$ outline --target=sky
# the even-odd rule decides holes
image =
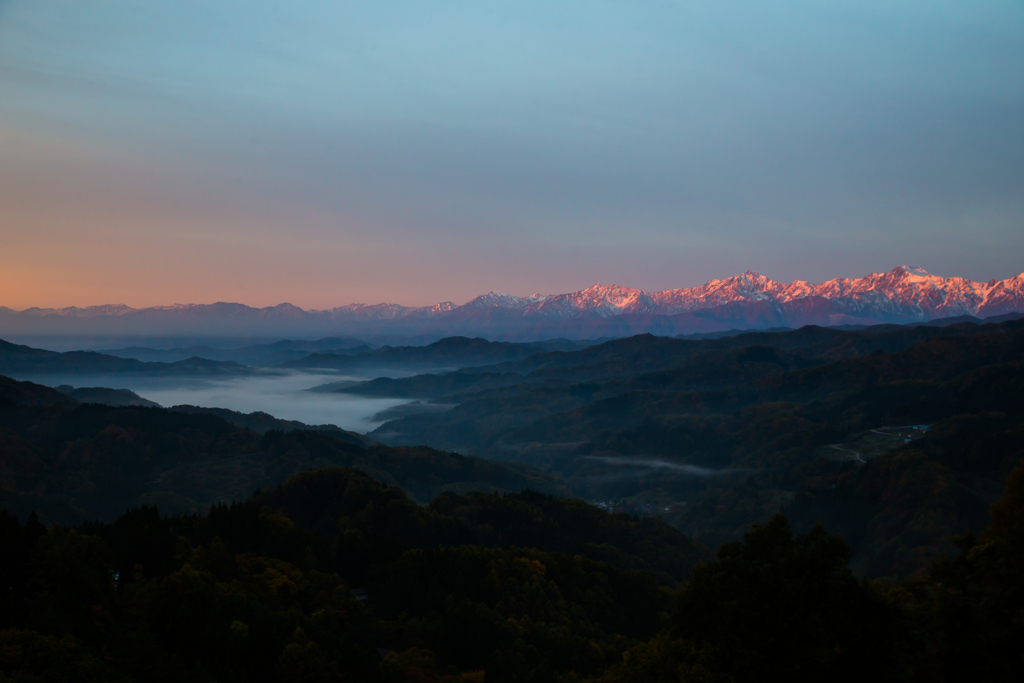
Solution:
[[[781,281],[855,277],[909,263],[941,275],[1000,280],[1024,271],[1024,0],[616,2],[599,0],[386,2],[231,0],[0,0],[0,305],[13,308],[124,303],[132,306],[233,301],[259,306],[288,302],[307,308],[387,301],[409,305],[465,301],[490,290],[519,294],[567,292],[602,282],[654,290],[697,285],[752,269]]]

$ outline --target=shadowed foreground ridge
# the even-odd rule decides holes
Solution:
[[[135,508],[111,523],[46,529],[32,515],[24,525],[0,511],[3,581],[12,588],[0,611],[0,669],[8,680],[155,681],[197,680],[291,681],[346,680],[375,681],[735,681],[771,679],[917,681],[1011,681],[1019,670],[1020,613],[1024,606],[1024,463],[1014,471],[982,537],[959,539],[960,555],[934,564],[923,577],[892,586],[856,579],[845,565],[852,554],[844,542],[821,527],[795,536],[782,514],[720,549],[716,561],[698,565],[676,595],[636,570],[622,571],[585,555],[472,542],[479,531],[457,518],[414,505],[402,493],[349,470],[335,469],[301,475],[244,503],[214,506],[207,514],[161,518],[155,508]],[[446,509],[473,502],[447,493]]]
[[[1003,495],[991,510],[996,521],[988,526],[979,540],[970,535],[956,539],[960,550],[955,558],[938,560],[923,577],[892,586],[856,579],[845,566],[851,552],[839,536],[829,536],[822,526],[794,537],[785,518],[778,514],[765,526],[756,526],[743,540],[722,546],[716,562],[698,567],[678,595],[671,626],[649,642],[627,651],[623,660],[601,679],[604,683],[761,680],[1010,681],[1017,679],[1023,661],[1019,646],[1024,629],[1020,620],[1024,601],[1024,461],[1012,472]]]
[[[630,644],[649,637],[667,623],[672,594],[643,572],[564,553],[550,533],[531,549],[506,544],[474,545],[480,531],[455,518],[415,504],[402,492],[351,470],[336,468],[302,474],[243,503],[215,506],[208,514],[161,518],[154,507],[135,508],[111,524],[89,523],[68,531],[56,525],[48,531],[32,517],[24,527],[2,512],[5,577],[16,589],[4,606],[4,669],[8,674],[55,673],[57,666],[96,668],[104,677],[89,680],[222,680],[293,680],[294,668],[312,668],[328,679],[338,676],[362,680],[407,680],[413,669],[423,669],[429,680],[477,680],[473,671],[489,671],[500,680],[551,680],[570,671],[598,674]],[[661,547],[629,538],[645,536],[647,526],[591,532],[593,543],[613,546],[627,539],[619,552],[633,564],[692,566],[694,546],[666,526],[659,538],[676,539]],[[73,651],[57,662],[28,656],[29,652],[57,653],[62,647]],[[448,493],[450,504],[469,502]],[[507,507],[517,509],[520,499],[512,496]]]

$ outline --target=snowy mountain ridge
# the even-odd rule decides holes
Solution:
[[[961,315],[995,315],[1024,309],[1024,273],[1005,280],[977,282],[958,277],[935,276],[920,268],[902,265],[886,273],[874,273],[858,279],[841,278],[814,285],[801,281],[782,284],[751,270],[724,280],[713,280],[699,287],[664,290],[651,293],[615,285],[595,285],[587,289],[551,297],[526,307],[523,315],[536,315],[544,318],[589,316],[606,317],[625,314],[673,315],[718,307],[739,302],[762,302],[791,303],[803,299],[819,299],[842,302],[858,312],[868,309],[888,315],[909,316],[916,321]]]
[[[0,306],[0,336],[15,334],[182,334],[265,334],[269,335],[328,334],[420,335],[426,337],[477,335],[513,339],[618,336],[646,331],[668,334],[782,326],[905,323],[960,316],[988,317],[1024,311],[1024,273],[1004,280],[979,281],[933,275],[920,268],[904,265],[883,273],[874,273],[858,278],[838,278],[817,284],[800,281],[780,283],[753,271],[692,287],[648,292],[640,289],[600,284],[565,294],[520,296],[490,291],[459,306],[449,301],[419,308],[390,303],[371,304],[355,303],[324,310],[305,309],[286,303],[259,309],[235,303],[183,304],[136,309],[123,305],[14,310]]]

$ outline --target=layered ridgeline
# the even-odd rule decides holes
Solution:
[[[376,446],[322,431],[266,429],[262,434],[203,411],[89,404],[39,385],[0,378],[0,579],[8,589],[0,605],[0,673],[6,680],[501,681],[864,680],[1013,680],[1020,668],[1024,574],[1024,398],[1024,322],[841,332],[816,328],[698,341],[640,336],[570,352],[543,353],[494,366],[400,380],[410,395],[434,395],[455,409],[391,422],[390,429],[434,429],[435,438],[461,440],[469,451],[536,460],[544,469],[418,447]],[[565,494],[573,487],[623,487],[636,495],[604,500],[616,513],[535,489]],[[730,538],[713,558],[665,520],[704,526],[704,538]],[[660,496],[682,492],[689,482],[692,499],[663,505]],[[888,584],[860,580],[850,569],[891,579]],[[349,389],[374,394],[383,386],[376,380]]]
[[[765,522],[776,510],[785,510],[799,530],[824,520],[853,546],[856,571],[872,577],[909,576],[945,552],[953,552],[952,536],[984,527],[988,508],[1024,447],[1019,435],[1024,426],[1024,320],[995,324],[889,327],[852,331],[809,327],[789,332],[748,334],[712,340],[683,340],[645,336],[617,340],[578,351],[535,354],[525,360],[398,379],[382,378],[340,388],[361,395],[402,397],[419,400],[369,435],[391,445],[423,444],[485,458],[529,463],[556,477],[577,495],[632,514],[658,514],[711,547],[739,537],[754,522]]]
[[[273,367],[317,353],[340,354],[358,354],[374,348],[359,340],[352,338],[326,337],[315,340],[288,339],[262,344],[227,343],[228,348],[214,347],[206,345],[173,346],[169,348],[152,348],[144,346],[133,346],[99,350],[103,354],[149,362],[173,363],[196,357],[219,361],[230,361],[254,367]],[[147,344],[160,340],[146,339]]]
[[[47,523],[74,524],[90,518],[111,520],[131,506],[155,504],[168,513],[205,511],[212,503],[245,499],[257,488],[275,484],[300,471],[337,465],[356,468],[391,486],[400,486],[423,504],[446,490],[519,491],[528,488],[564,495],[568,490],[555,479],[532,467],[491,461],[423,448],[394,448],[376,444],[362,436],[327,427],[279,430],[294,425],[265,416],[183,406],[173,409],[81,403],[69,395],[38,385],[0,377],[0,505],[24,518],[33,510]]]
[[[288,303],[260,309],[232,303],[165,306],[137,310],[123,305],[81,308],[12,310],[0,307],[0,333],[7,337],[79,336],[134,337],[171,336],[288,337],[318,335],[354,335],[358,337],[404,336],[417,338],[421,343],[456,335],[527,341],[564,337],[575,339],[627,336],[645,332],[667,335],[721,331],[736,328],[759,329],[782,326],[903,323],[958,316],[989,317],[1024,311],[1024,273],[1002,281],[976,282],[957,277],[936,277],[918,268],[899,266],[891,271],[854,279],[844,278],[813,285],[802,281],[782,284],[752,271],[697,287],[651,292],[613,285],[600,285],[564,294],[522,297],[492,292],[460,305],[447,302],[420,308],[389,304],[351,304],[327,310],[304,310]],[[293,360],[280,353],[278,361]]]
[[[375,376],[379,373],[451,369],[523,359],[540,352],[583,349],[604,340],[571,341],[563,339],[529,343],[495,342],[480,338],[448,337],[426,345],[383,346],[375,348],[362,344],[337,346],[339,339],[327,338],[311,342],[291,341],[229,349],[198,347],[155,349],[144,347],[129,347],[97,352],[76,351],[56,352],[0,340],[0,374],[29,379],[59,376],[134,376],[152,378],[197,378],[224,379],[233,377],[278,376],[283,374],[272,370],[328,370],[340,373]]]
[[[111,505],[102,514],[108,518],[129,505],[158,502],[167,511],[201,510],[214,501],[236,499],[298,471],[335,464],[357,467],[427,503],[442,491],[537,489],[599,503],[606,511],[661,517],[712,548],[737,537],[778,510],[785,510],[799,530],[824,519],[853,546],[855,570],[870,577],[909,576],[952,547],[952,536],[985,525],[986,512],[1020,447],[1014,431],[1020,424],[1018,321],[983,324],[884,326],[854,331],[809,327],[787,332],[762,332],[699,340],[641,336],[586,346],[558,342],[572,351],[534,351],[545,346],[450,338],[429,346],[361,351],[340,358],[387,356],[389,362],[453,363],[460,348],[473,363],[510,354],[517,359],[450,372],[324,385],[321,390],[409,400],[375,417],[388,421],[368,438],[327,425],[309,426],[259,413],[179,406],[167,411],[116,414],[101,406],[78,406],[73,414],[94,416],[76,424],[65,409],[77,402],[140,406],[145,400],[128,392],[97,388],[65,389],[63,396],[40,387],[24,390],[24,403],[37,400],[52,406],[39,414],[11,417],[10,432],[19,437],[5,457],[34,475],[9,475],[7,503],[23,514],[38,506],[53,521],[100,515],[95,505]],[[129,459],[109,468],[90,454],[97,450]],[[147,438],[136,442],[112,428],[141,430]],[[225,434],[197,428],[217,423]],[[179,429],[186,437],[166,437]]]
[[[30,383],[0,378],[0,578],[7,590],[0,604],[0,672],[6,680],[160,681],[195,680],[333,680],[396,681],[571,680],[603,673],[625,653],[669,624],[672,590],[708,552],[660,519],[610,515],[579,500],[549,495],[536,489],[561,490],[556,481],[533,469],[421,448],[366,446],[325,433],[302,430],[254,432],[211,415],[152,408],[81,404],[68,395]]]
[[[602,340],[575,342],[564,339],[530,343],[515,343],[490,341],[482,338],[447,337],[423,346],[385,346],[381,348],[355,353],[312,353],[300,359],[284,363],[279,367],[291,369],[329,369],[341,372],[404,370],[450,369],[489,365],[500,362],[522,360],[538,353],[554,351],[569,351],[583,349]]]
[[[13,343],[0,339],[0,375],[30,376],[69,375],[133,375],[153,377],[221,377],[246,375],[254,373],[253,368],[231,361],[218,361],[194,356],[173,362],[148,362],[90,351],[72,351],[61,353]]]

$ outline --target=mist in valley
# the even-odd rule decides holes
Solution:
[[[250,376],[212,379],[200,378],[158,378],[127,375],[53,375],[23,378],[48,386],[99,387],[130,390],[165,407],[188,405],[211,408],[224,408],[245,413],[261,411],[280,419],[300,421],[310,425],[333,424],[345,430],[368,432],[384,422],[375,415],[407,403],[409,399],[369,398],[350,394],[309,390],[331,381],[358,380],[366,378],[291,371],[275,371]]]

